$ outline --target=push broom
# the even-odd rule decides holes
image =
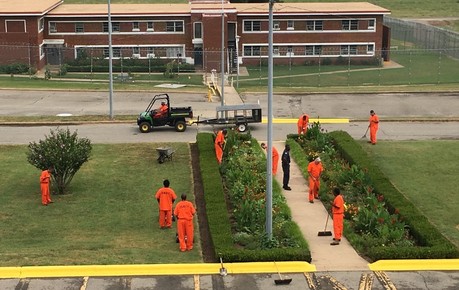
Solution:
[[[332,236],[332,232],[330,231],[325,230],[327,229],[327,227],[329,218],[329,214],[327,212],[327,217],[325,225],[324,231],[320,231],[318,232],[318,236]]]

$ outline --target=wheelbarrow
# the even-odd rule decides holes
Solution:
[[[158,157],[157,159],[160,164],[164,163],[167,160],[172,161],[172,158],[175,151],[170,147],[159,147],[161,148],[156,148],[156,149],[158,153]]]

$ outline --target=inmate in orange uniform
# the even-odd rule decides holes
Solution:
[[[306,114],[304,114],[300,116],[297,122],[298,134],[306,134],[308,129],[309,116]]]
[[[320,180],[321,175],[324,169],[323,168],[320,157],[317,157],[315,160],[309,163],[307,169],[309,176],[309,202],[312,203],[314,198],[319,198]]]
[[[47,170],[43,170],[41,173],[40,180],[40,184],[42,200],[42,205],[46,206],[50,203],[52,203],[52,201],[50,197],[50,189],[49,191],[50,184],[51,174],[53,171],[52,167]]]
[[[214,146],[215,147],[216,157],[219,164],[223,163],[222,162],[223,152],[223,148],[225,141],[225,137],[227,133],[227,130],[225,129],[218,131],[215,141]]]
[[[338,245],[341,240],[342,235],[343,231],[344,207],[344,201],[343,197],[340,193],[340,189],[338,188],[334,188],[333,193],[335,197],[332,205],[333,221],[334,234],[334,238],[332,239],[335,241],[330,244],[332,245]]]
[[[175,192],[169,187],[170,183],[166,178],[163,183],[164,187],[161,188],[157,191],[155,196],[158,202],[159,206],[159,222],[160,228],[171,228],[172,224],[172,206],[176,198],[177,198]]]
[[[276,148],[273,145],[272,150],[272,174],[274,175],[278,174],[277,173],[279,158],[279,154]],[[267,149],[267,145],[265,143],[261,143],[261,147],[265,150]]]
[[[177,228],[180,251],[188,250],[189,251],[193,249],[194,228],[193,223],[193,216],[195,215],[196,211],[192,203],[186,200],[187,197],[186,194],[181,194],[181,201],[177,204],[175,208],[174,213],[177,219]]]
[[[379,124],[379,118],[372,109],[370,112],[369,124],[370,132],[370,141],[374,146],[376,143],[376,135],[378,130]]]

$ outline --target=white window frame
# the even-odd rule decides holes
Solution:
[[[140,30],[140,25],[138,21],[134,21],[133,23],[132,21],[132,31],[135,32],[139,32]]]
[[[154,31],[154,22],[152,21],[148,21],[147,24],[147,31]]]
[[[140,58],[141,54],[140,53],[140,47],[136,46],[137,47],[132,47],[132,58]]]
[[[278,20],[274,21],[273,22],[273,30],[280,30],[280,21],[276,21]]]
[[[24,33],[28,32],[27,31],[26,20],[22,19],[18,19],[16,20],[5,20],[5,31],[7,34],[8,30],[8,24],[6,23],[11,22],[21,22],[22,20],[24,28]]]
[[[194,22],[193,25],[193,38],[196,39],[202,39],[203,33],[203,27],[202,22]],[[197,35],[197,26],[200,26],[200,35]]]
[[[294,20],[287,20],[287,30],[294,30]]]
[[[155,58],[155,56],[154,47],[147,47],[147,58]]]
[[[45,22],[44,17],[43,17],[39,19],[38,22],[38,31],[39,33],[43,31],[44,30]]]
[[[243,28],[244,32],[258,32],[262,31],[261,28],[261,21],[259,20],[244,20],[243,23]],[[251,26],[249,27],[251,28],[246,30],[246,28],[250,28],[247,26]]]
[[[166,21],[166,32],[169,33],[183,33],[184,31],[184,25],[183,21]],[[172,29],[172,30],[169,29],[173,28]]]
[[[112,33],[116,33],[120,32],[120,22],[112,22]]]
[[[306,30],[309,31],[323,31],[323,20],[307,20],[306,25]],[[312,22],[312,27],[309,25],[311,24],[307,22]],[[313,29],[310,29],[311,27]]]
[[[57,33],[57,23],[53,21],[51,21],[48,23],[48,27],[49,33]]]
[[[39,54],[40,60],[44,58],[45,56],[44,44],[42,43],[43,44],[39,45]]]
[[[257,57],[261,56],[261,46],[257,45],[244,45],[243,50],[244,57]],[[247,50],[250,50],[250,54],[246,54]]]
[[[374,55],[374,51],[375,45],[373,44],[368,44],[367,47],[367,54],[370,55]]]
[[[273,55],[276,56],[280,56],[280,53],[279,46],[273,46]]]
[[[359,20],[355,19],[347,19],[345,20],[341,20],[342,24],[342,30],[349,31],[355,31],[359,30]]]
[[[376,20],[374,19],[369,19],[368,22],[368,30],[375,30],[376,22]]]

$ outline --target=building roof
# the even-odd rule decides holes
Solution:
[[[348,14],[390,14],[389,10],[367,2],[358,2],[330,3],[275,3],[273,10],[275,14],[288,14],[292,15],[299,14],[323,15]],[[188,15],[193,12],[208,12],[218,13],[222,8],[222,3],[199,3],[196,2],[188,4],[111,4],[110,8],[112,16],[153,15],[164,15],[175,14]],[[64,4],[51,11],[48,15],[53,16],[102,16],[107,15],[108,11],[107,4]],[[223,8],[227,11],[237,11],[239,15],[268,15],[269,3],[226,3]]]
[[[62,0],[0,0],[0,15],[42,15],[46,13],[50,10],[54,8],[58,5],[64,1]]]

